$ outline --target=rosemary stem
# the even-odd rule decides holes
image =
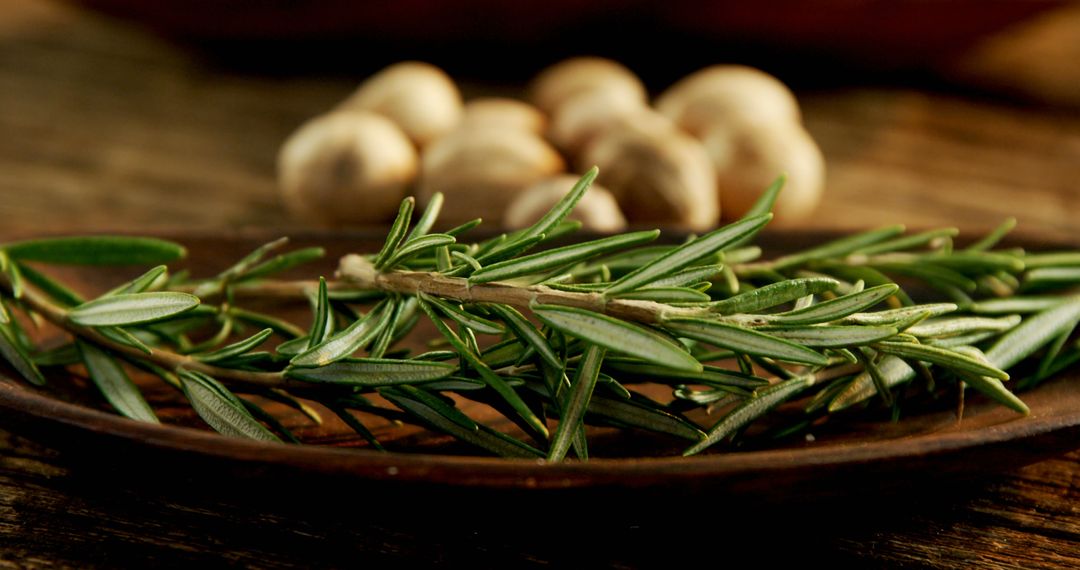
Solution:
[[[355,288],[409,294],[421,293],[462,302],[496,303],[526,309],[535,304],[550,304],[584,309],[622,319],[645,323],[659,323],[670,317],[705,316],[710,314],[707,308],[674,307],[650,301],[614,299],[608,299],[598,292],[573,292],[554,289],[544,285],[520,286],[497,282],[477,284],[470,284],[466,279],[446,276],[431,272],[399,271],[377,272],[366,257],[353,254],[341,258],[337,277]]]
[[[527,310],[533,304],[550,304],[581,308],[622,319],[650,324],[659,323],[670,317],[689,317],[716,316],[706,308],[674,307],[656,302],[624,299],[608,299],[598,292],[575,292],[559,290],[543,285],[520,286],[501,282],[470,284],[467,279],[447,276],[433,272],[401,271],[376,272],[371,266],[370,261],[363,256],[352,254],[342,258],[337,274],[340,280],[327,282],[328,291],[379,291],[414,295],[421,292],[429,295],[461,302],[504,304]],[[290,298],[305,298],[318,287],[318,282],[313,280],[269,281],[232,285],[232,292],[235,297]],[[191,287],[180,287],[173,290],[190,292]]]
[[[156,348],[151,349],[151,353],[147,354],[139,349],[114,342],[91,328],[78,325],[68,320],[68,311],[50,301],[33,287],[24,287],[21,299],[27,306],[51,323],[73,335],[128,356],[149,360],[170,370],[183,369],[201,372],[219,380],[259,387],[294,387],[302,384],[287,378],[280,372],[259,372],[218,367],[204,363],[191,357]]]

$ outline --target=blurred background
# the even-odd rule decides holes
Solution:
[[[1054,1],[781,0],[765,3],[670,0],[664,3],[627,0],[519,2],[424,0],[353,2],[345,0],[190,0],[185,2],[0,0],[0,215],[6,235],[109,230],[140,232],[269,230],[282,232],[309,227],[282,207],[274,161],[284,141],[307,120],[334,107],[374,72],[404,59],[428,61],[450,73],[467,99],[479,95],[525,96],[527,84],[541,69],[572,55],[599,55],[617,60],[638,74],[654,97],[691,72],[718,63],[750,64],[777,77],[795,92],[806,129],[821,148],[827,168],[825,192],[818,208],[794,227],[848,229],[903,222],[915,227],[953,225],[972,231],[989,229],[1008,216],[1018,217],[1022,231],[1076,243],[1074,220],[1080,201],[1080,4]]]

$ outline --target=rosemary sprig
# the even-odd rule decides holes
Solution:
[[[586,423],[648,430],[690,443],[686,455],[721,446],[776,408],[795,403],[806,417],[795,424],[809,427],[818,417],[876,405],[895,406],[899,395],[971,388],[1022,414],[1028,409],[1008,387],[1011,373],[1031,387],[1080,359],[1080,344],[1071,340],[1080,318],[1080,252],[1031,253],[995,247],[1016,222],[1010,220],[970,247],[954,250],[951,228],[906,235],[901,225],[872,230],[769,260],[750,242],[772,217],[768,212],[783,182],[771,186],[746,218],[679,245],[649,245],[660,233],[637,232],[554,248],[546,245],[577,228],[565,219],[597,174],[594,169],[540,221],[524,230],[473,243],[463,239],[476,223],[433,234],[443,197],[436,197],[413,225],[413,199],[405,200],[381,250],[344,256],[333,280],[279,281],[274,275],[323,256],[320,247],[269,255],[286,241],[267,243],[216,276],[200,281],[169,273],[164,265],[186,254],[181,246],[152,238],[100,237],[31,240],[0,245],[0,356],[30,384],[45,384],[40,368],[81,366],[108,404],[135,421],[159,421],[124,369],[137,365],[179,390],[211,427],[227,435],[273,441],[297,439],[277,418],[237,393],[272,397],[317,419],[310,403],[321,403],[380,451],[384,447],[354,410],[424,425],[491,453],[513,457],[588,458]],[[90,300],[39,270],[38,264],[133,264],[157,265],[143,275]],[[250,296],[310,300],[313,316],[307,329],[239,306]],[[520,441],[470,418],[448,394],[487,403],[521,427],[534,441]],[[422,319],[433,322],[448,349],[412,354],[395,346]],[[48,321],[71,336],[71,344],[41,351],[22,328],[27,319]],[[636,388],[645,383],[667,386],[670,397],[658,402]],[[914,303],[914,294],[937,291],[925,304]],[[933,381],[912,383],[919,374]]]

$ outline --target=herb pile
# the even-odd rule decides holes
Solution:
[[[597,174],[594,169],[558,204],[530,228],[477,243],[461,240],[480,220],[440,233],[431,233],[443,200],[437,195],[413,224],[413,200],[406,198],[380,252],[342,258],[336,281],[278,281],[272,276],[323,256],[320,247],[277,253],[284,239],[265,245],[213,278],[194,280],[160,266],[89,301],[36,268],[43,264],[157,264],[183,257],[183,247],[156,239],[100,236],[23,241],[0,246],[0,354],[28,383],[44,385],[43,367],[67,367],[87,375],[116,412],[138,421],[160,421],[127,374],[132,367],[151,373],[181,391],[204,421],[222,434],[274,441],[299,441],[280,421],[246,396],[255,395],[281,402],[319,419],[314,402],[331,411],[378,449],[383,449],[356,411],[423,425],[500,456],[560,459],[589,457],[585,423],[656,432],[686,441],[685,455],[721,448],[780,404],[798,402],[804,415],[791,431],[851,408],[884,405],[899,409],[901,395],[959,393],[967,386],[1023,415],[1029,409],[1011,389],[1032,387],[1080,360],[1080,346],[1070,338],[1080,318],[1080,252],[1031,253],[994,247],[1013,226],[1011,221],[968,247],[954,250],[951,229],[907,235],[901,226],[872,230],[767,261],[751,239],[772,219],[769,211],[784,181],[778,180],[743,219],[679,245],[651,245],[659,231],[634,232],[553,248],[548,243],[578,229],[565,219]],[[237,301],[257,296],[311,298],[312,318],[308,329],[240,306]],[[487,403],[521,428],[524,437],[510,437],[467,416],[449,394]],[[43,319],[67,331],[71,341],[45,351],[33,343],[23,325]],[[441,337],[418,355],[396,346],[423,319],[430,320]],[[916,304],[893,279],[939,293],[943,302]],[[668,386],[670,397],[658,402],[634,388],[644,383]],[[711,412],[702,426],[686,415],[703,407]]]

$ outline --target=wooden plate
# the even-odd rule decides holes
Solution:
[[[42,391],[10,378],[11,372],[0,369],[0,422],[19,433],[107,463],[118,461],[136,464],[148,473],[227,472],[232,479],[265,480],[297,476],[318,486],[364,483],[399,488],[471,488],[482,492],[509,491],[544,494],[577,491],[681,493],[718,492],[730,497],[765,498],[770,501],[805,500],[869,489],[879,492],[906,487],[917,479],[967,476],[1015,467],[1078,447],[1080,425],[1080,375],[1075,370],[1022,395],[1033,413],[1026,418],[978,398],[969,399],[963,422],[957,422],[951,406],[905,411],[908,415],[898,422],[854,416],[815,429],[813,441],[788,442],[766,449],[732,450],[689,458],[676,456],[683,445],[641,434],[598,430],[593,436],[598,459],[549,465],[539,461],[476,457],[444,437],[416,428],[375,421],[370,426],[395,452],[385,453],[369,450],[328,412],[324,426],[316,426],[297,414],[283,421],[315,446],[268,444],[224,437],[208,431],[170,389],[148,378],[143,385],[148,399],[160,410],[164,425],[151,425],[127,420],[107,411],[92,390],[81,389],[79,378],[60,378]],[[182,236],[174,238],[190,247],[189,266],[195,276],[215,274],[268,236]],[[338,233],[308,236],[294,241],[297,246],[320,244],[329,249],[325,265],[303,269],[301,275],[331,274],[336,257],[349,251],[369,251],[380,245],[373,235]],[[65,276],[86,291],[99,290],[139,273],[139,268],[89,271],[65,271]],[[813,243],[828,238],[827,234],[768,234],[762,240],[767,252],[779,253],[793,244]],[[644,459],[619,457],[627,453],[648,453],[659,457]],[[470,413],[484,418],[484,408],[475,404]]]

